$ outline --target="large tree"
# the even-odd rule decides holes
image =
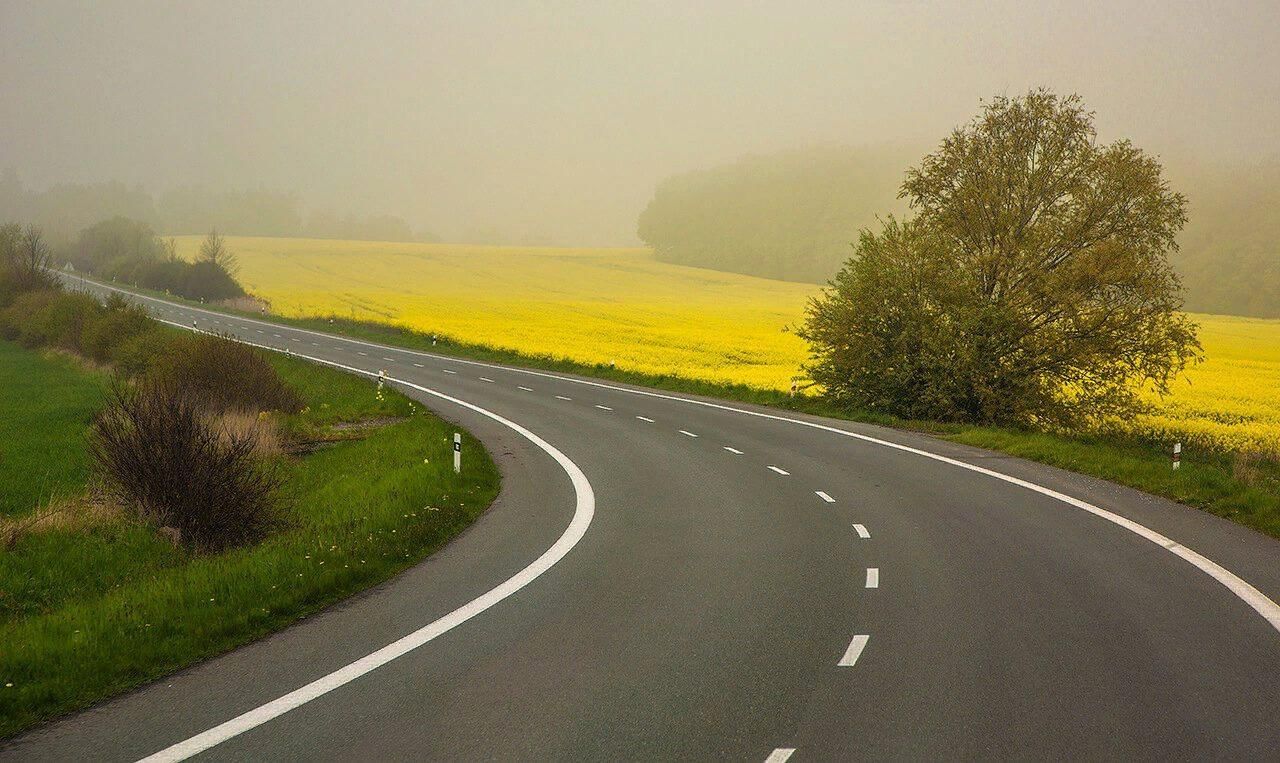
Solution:
[[[810,375],[835,397],[862,406],[916,418],[999,423],[1069,425],[1138,411],[1142,386],[1163,392],[1199,351],[1194,325],[1181,311],[1181,286],[1167,259],[1186,218],[1186,200],[1163,181],[1160,163],[1125,140],[1099,145],[1092,118],[1077,95],[1061,98],[1043,89],[1021,97],[992,99],[972,122],[955,130],[907,176],[900,192],[916,215],[906,224],[890,219],[878,233],[864,232],[853,257],[821,296],[812,301],[800,334],[811,342]]]

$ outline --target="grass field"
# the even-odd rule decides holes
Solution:
[[[269,299],[276,313],[293,317],[336,315],[350,319],[378,321],[529,355],[546,355],[588,364],[615,362],[623,370],[778,390],[788,387],[806,356],[805,343],[783,329],[801,320],[804,304],[816,287],[658,263],[643,249],[524,248],[260,238],[228,238],[229,248],[241,258],[241,277],[249,289]],[[1280,321],[1201,315],[1199,320],[1208,361],[1190,371],[1155,413],[1123,424],[1128,433],[1157,441],[1184,440],[1189,448],[1280,454]],[[200,238],[179,238],[179,250],[193,255]]]
[[[397,421],[369,431],[365,438],[339,441],[301,457],[282,458],[284,528],[257,545],[212,556],[174,548],[151,528],[125,516],[75,529],[56,528],[24,533],[0,558],[0,740],[39,721],[83,706],[254,639],[393,575],[439,548],[483,511],[498,492],[498,472],[482,449],[475,449],[461,478],[451,471],[451,426],[394,392],[377,397],[373,382],[280,356],[270,357],[285,379],[301,391],[310,408],[288,424],[296,430],[323,432],[331,423],[382,417]],[[52,388],[84,387],[60,454],[77,459],[81,468],[62,483],[67,492],[84,483],[83,428],[87,423],[95,377],[69,365],[49,368],[42,378]],[[58,417],[59,409],[37,413],[45,404],[40,395],[0,385],[0,410]],[[44,362],[36,354],[0,341],[0,360],[7,368],[37,368]],[[9,453],[31,429],[6,430],[0,445]]]
[[[0,487],[0,517],[21,517],[51,498],[79,491],[87,479],[88,463],[84,441],[86,427],[99,406],[105,387],[105,375],[86,372],[71,358],[28,351],[10,342],[0,341],[0,394],[13,403],[0,406]]]

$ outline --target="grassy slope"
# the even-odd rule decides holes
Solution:
[[[333,421],[400,415],[406,419],[374,431],[365,439],[340,442],[300,459],[284,462],[286,528],[258,546],[215,556],[198,556],[171,548],[148,529],[127,521],[82,534],[48,533],[26,537],[0,561],[0,588],[17,587],[23,580],[39,580],[39,591],[23,588],[23,603],[0,613],[0,738],[272,632],[337,600],[383,580],[432,553],[484,511],[498,491],[498,473],[487,456],[473,458],[461,478],[451,472],[451,427],[392,391],[379,401],[372,382],[291,359],[272,357],[287,380],[302,389],[311,409],[291,424],[298,429],[318,429]]]
[[[86,426],[100,404],[105,385],[104,375],[85,372],[73,359],[28,351],[13,343],[0,340],[0,393],[6,400],[0,422],[0,516],[16,517],[27,513],[53,496],[76,492],[83,487],[88,471],[88,462],[83,439]]]

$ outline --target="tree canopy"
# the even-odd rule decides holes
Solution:
[[[916,216],[906,223],[890,218],[878,232],[864,231],[855,252],[828,289],[811,303],[800,335],[810,341],[813,353],[808,373],[838,399],[912,418],[998,423],[1067,425],[1137,411],[1141,385],[1162,391],[1199,353],[1194,324],[1181,312],[1181,286],[1168,260],[1186,218],[1186,198],[1168,188],[1159,163],[1126,140],[1099,145],[1092,117],[1076,95],[1063,98],[1038,89],[1020,98],[994,98],[972,122],[955,130],[908,175],[900,190]]]

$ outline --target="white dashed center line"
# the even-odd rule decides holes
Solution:
[[[281,338],[281,335],[277,333],[273,333],[272,336],[275,338]]]
[[[480,381],[488,383],[494,383],[494,380],[491,379],[486,377],[479,377]]]
[[[608,411],[612,411],[613,409],[607,406],[597,404],[595,407],[602,410]]]
[[[834,503],[835,499],[825,492],[819,490],[814,493],[823,500],[828,503]]]
[[[413,363],[412,365],[418,368],[423,368],[426,367],[422,364],[417,363]]]
[[[849,667],[854,666],[862,653],[869,639],[869,635],[855,635],[838,664],[840,666],[844,666]]]
[[[387,357],[383,357],[381,358],[385,361],[391,362],[395,362],[394,358]]]
[[[555,395],[556,398],[561,400],[570,401],[572,400],[572,398],[567,396],[559,395]]]
[[[357,351],[357,354],[367,357],[368,355],[368,353],[361,351]]]
[[[780,475],[786,476],[790,473],[778,467],[770,464],[767,468],[773,471]]]
[[[866,574],[865,587],[869,589],[878,588],[879,584],[879,568],[872,567],[866,569]]]
[[[727,451],[736,455],[741,455],[745,452],[730,446],[724,446],[723,449]]]
[[[693,438],[697,438],[698,436],[697,434],[690,432],[686,430],[679,430],[680,433],[689,437]]]
[[[656,423],[654,419],[643,416],[638,415],[634,418],[650,423]]]
[[[869,539],[871,536],[868,530],[864,525],[856,522],[853,526],[860,538]]]
[[[786,763],[795,751],[795,748],[777,748],[771,752],[769,756],[765,759],[765,763]]]
[[[447,374],[456,374],[457,372],[452,370],[446,369],[442,369],[443,372]]]
[[[535,391],[531,388],[527,387],[518,385],[517,388],[524,391],[531,391],[529,392]]]

